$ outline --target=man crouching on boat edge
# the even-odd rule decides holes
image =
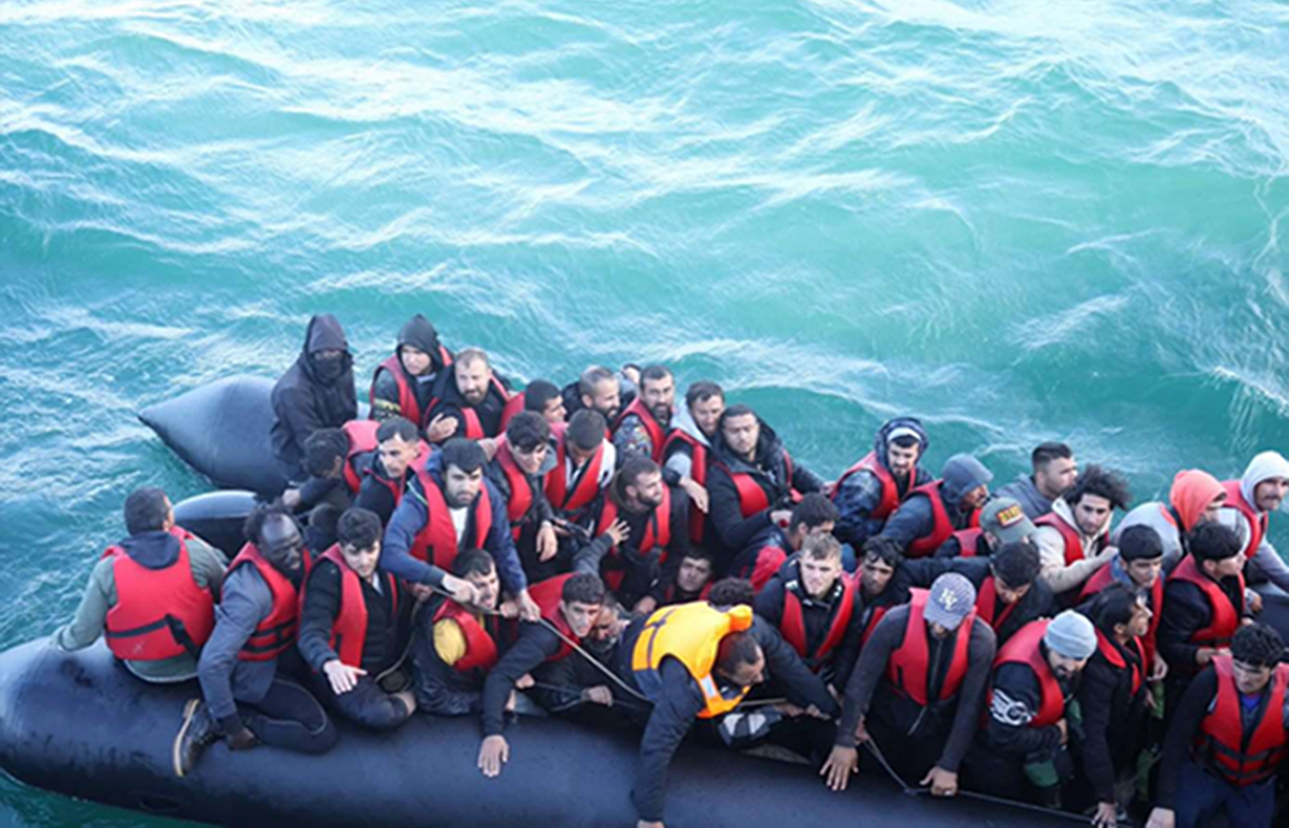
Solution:
[[[717,603],[720,584],[713,588],[711,600],[665,607],[631,623],[620,647],[620,667],[638,690],[654,704],[642,738],[632,798],[639,814],[638,828],[661,828],[667,771],[671,758],[696,719],[712,719],[734,710],[754,686],[763,682],[770,671],[785,688],[791,702],[817,718],[833,718],[840,710],[819,677],[810,671],[795,652],[770,625],[755,618],[749,605],[724,606]]]

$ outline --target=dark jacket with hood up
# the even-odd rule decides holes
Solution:
[[[880,533],[887,518],[872,518],[871,513],[881,504],[882,484],[871,471],[859,471],[845,479],[832,495],[839,517],[833,534],[841,541],[859,549],[867,538]],[[899,417],[887,421],[875,435],[873,450],[879,463],[889,470],[887,448],[890,434],[897,428],[911,429],[919,435],[921,457],[929,446],[929,441],[920,420],[910,417]],[[919,464],[900,488],[901,499],[907,497],[908,492],[932,479],[932,475]]]
[[[770,512],[791,507],[790,492],[795,490],[803,494],[821,491],[824,482],[800,464],[791,460],[775,431],[759,417],[760,432],[754,463],[749,463],[736,455],[726,444],[722,434],[719,430],[712,440],[712,454],[707,483],[709,495],[709,519],[726,553],[726,561],[748,544],[756,534],[770,525]],[[748,473],[766,494],[770,506],[746,518],[742,514],[737,489],[731,474]]]
[[[271,401],[275,419],[270,432],[273,451],[282,473],[290,480],[297,481],[304,477],[302,466],[303,443],[313,432],[326,428],[336,428],[357,417],[357,405],[351,356],[344,332],[338,320],[332,314],[321,314],[310,318],[304,347],[296,361],[278,381],[272,390]],[[334,376],[325,376],[320,372],[316,353],[329,349],[341,350],[344,354],[333,371]]]
[[[970,491],[982,485],[987,485],[992,479],[992,474],[977,459],[964,455],[955,455],[946,462],[942,471],[943,482],[940,491],[947,514],[955,530],[966,529],[972,512],[961,509],[962,498]],[[930,498],[924,494],[917,494],[906,500],[888,520],[880,535],[896,540],[905,550],[912,541],[930,534],[934,525],[933,507]]]
[[[409,374],[399,361],[397,369],[412,389],[419,404],[423,420],[432,400],[434,387],[445,366],[440,351],[440,341],[434,325],[423,315],[417,313],[404,325],[399,334],[395,356],[401,355],[402,346],[409,345],[431,356],[431,368],[426,374],[419,376]],[[411,420],[419,427],[425,425],[401,410],[397,380],[387,368],[378,367],[373,376],[371,391],[371,419],[382,421],[399,415]]]

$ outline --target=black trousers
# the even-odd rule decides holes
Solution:
[[[397,728],[410,717],[411,712],[402,700],[385,691],[369,676],[360,677],[356,687],[346,693],[334,694],[325,676],[317,676],[313,681],[319,695],[331,709],[341,716],[365,728],[376,731],[387,731]]]
[[[311,754],[325,753],[334,746],[338,738],[337,730],[321,705],[305,687],[288,679],[278,677],[273,680],[264,698],[253,704],[238,701],[238,711],[245,725],[263,744],[297,752]]]

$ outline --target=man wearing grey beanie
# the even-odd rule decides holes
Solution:
[[[1069,749],[1071,739],[1081,739],[1082,719],[1074,694],[1080,673],[1097,646],[1096,630],[1089,619],[1069,609],[1050,620],[1035,621],[1018,631],[998,652],[989,696],[987,720],[965,765],[971,772],[967,786],[1001,796],[1033,802],[1050,807],[1060,807],[1062,785],[1072,777],[1074,768]]]

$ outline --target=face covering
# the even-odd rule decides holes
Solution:
[[[312,360],[315,373],[320,381],[327,384],[333,383],[340,378],[344,371],[344,360],[342,355],[332,358],[324,358],[314,355]]]

